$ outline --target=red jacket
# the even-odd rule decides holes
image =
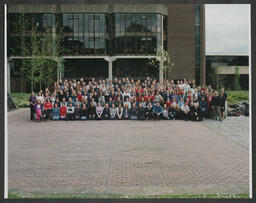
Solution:
[[[171,107],[172,101],[166,101],[166,104],[169,109],[170,105]]]
[[[53,107],[52,103],[50,102],[46,102],[44,105],[44,109],[48,110],[46,109],[52,109]]]
[[[78,94],[77,97],[80,102],[82,102],[82,95],[80,94]]]
[[[65,107],[60,107],[60,116],[66,116],[66,107],[64,106]]]

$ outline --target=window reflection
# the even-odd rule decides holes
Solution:
[[[142,55],[149,55],[156,54],[157,50],[159,50],[162,44],[162,32],[161,34],[162,19],[161,15],[157,14],[121,14],[117,13],[112,15],[112,24],[114,24],[115,31],[112,34],[112,43],[114,48],[113,52],[116,54],[127,55],[131,54]],[[164,34],[166,39],[166,31]],[[167,20],[164,21],[167,23]],[[167,48],[167,46],[164,47]]]

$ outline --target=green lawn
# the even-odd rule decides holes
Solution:
[[[187,199],[194,198],[249,198],[249,194],[217,194],[197,195],[162,195],[142,196],[137,196],[117,195],[73,195],[48,195],[44,196],[40,195],[36,195],[27,197],[25,196],[21,196],[13,192],[9,192],[8,197],[8,198],[13,199],[26,198],[30,198],[49,199],[53,198],[58,199],[127,199],[155,199],[153,198],[159,199],[163,198],[170,199],[176,198],[177,199],[184,199],[189,198]]]

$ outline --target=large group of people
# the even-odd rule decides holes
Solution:
[[[225,116],[225,104],[227,99],[227,95],[223,88],[219,93],[210,86],[196,86],[195,81],[181,80],[174,82],[174,80],[167,80],[162,83],[148,77],[144,80],[137,80],[126,78],[118,79],[116,78],[112,81],[108,79],[101,79],[97,80],[94,78],[86,82],[82,77],[80,80],[60,80],[54,83],[52,88],[46,88],[45,91],[40,90],[37,96],[32,92],[29,99],[31,112],[31,120],[99,120],[160,120],[162,119],[169,120],[181,119],[185,120],[200,121],[206,119],[212,119],[222,121]]]

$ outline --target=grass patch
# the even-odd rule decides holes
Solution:
[[[226,92],[228,96],[228,105],[237,104],[239,104],[245,101],[245,102],[249,102],[249,91],[228,91]]]
[[[28,107],[30,106],[29,99],[29,98],[31,94],[29,93],[11,93],[11,96],[13,100],[17,107]]]
[[[23,196],[13,192],[9,192],[8,197],[8,198],[13,199],[29,198],[33,199],[182,199],[201,198],[243,198],[241,199],[249,198],[249,194],[217,194],[197,195],[160,195],[140,196],[118,195],[44,195],[46,196],[41,195]]]

